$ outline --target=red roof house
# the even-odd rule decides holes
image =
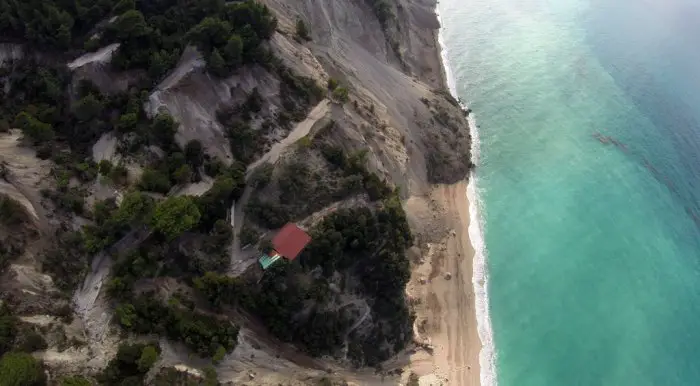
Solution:
[[[304,231],[292,223],[288,223],[279,231],[272,241],[273,246],[276,252],[289,260],[294,260],[311,240],[311,237]]]

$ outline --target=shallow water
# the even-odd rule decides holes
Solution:
[[[479,126],[478,193],[487,253],[490,311],[496,350],[496,371],[499,385],[700,385],[700,311],[700,159],[700,66],[700,4],[687,0],[443,0],[440,5],[449,60],[459,94],[469,105]]]

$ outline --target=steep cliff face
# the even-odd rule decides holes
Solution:
[[[143,110],[151,121],[161,113],[170,114],[178,124],[173,138],[181,154],[192,141],[199,141],[208,161],[218,160],[243,175],[245,186],[231,203],[218,214],[234,237],[217,238],[215,226],[203,234],[190,233],[158,250],[168,257],[151,277],[144,278],[137,284],[170,298],[175,288],[185,288],[192,278],[165,278],[168,265],[187,258],[199,262],[212,248],[235,279],[250,283],[252,297],[263,303],[265,291],[281,295],[292,290],[307,294],[297,309],[287,312],[290,336],[269,322],[270,314],[261,306],[247,308],[236,302],[218,316],[242,325],[235,350],[217,362],[220,381],[245,381],[249,384],[276,384],[282,380],[320,378],[328,369],[363,384],[379,383],[378,378],[346,370],[348,363],[376,365],[403,350],[411,340],[411,316],[403,292],[409,265],[405,252],[413,241],[398,200],[427,193],[432,183],[448,183],[464,179],[470,167],[468,128],[464,112],[445,90],[436,37],[438,25],[434,0],[397,0],[390,5],[391,18],[378,18],[370,0],[262,0],[278,19],[277,29],[264,45],[275,59],[269,62],[245,65],[223,78],[211,74],[201,50],[187,45],[173,68],[141,98]],[[67,336],[86,341],[84,345],[60,353],[52,346],[42,356],[49,367],[91,374],[103,368],[116,351],[119,336],[108,327],[116,304],[105,291],[110,277],[125,269],[119,265],[133,249],[148,249],[154,242],[152,234],[134,226],[92,257],[78,272],[88,274],[73,296],[78,319],[67,327]],[[116,129],[101,134],[91,145],[93,161],[109,160],[126,167],[130,176],[118,184],[101,177],[88,183],[74,177],[63,182],[65,191],[84,190],[87,203],[121,201],[137,184],[143,168],[153,167],[151,159],[166,158],[166,145],[154,141],[134,155],[121,154],[135,140]],[[55,245],[54,233],[96,224],[98,208],[89,208],[89,214],[65,215],[37,192],[54,186],[46,171],[53,166],[48,160],[38,160],[33,153],[26,163],[35,180],[13,183],[9,177],[0,182],[0,191],[16,199],[33,217],[45,245]],[[327,265],[313,256],[328,253],[327,243],[312,246],[300,259],[302,267],[274,273],[274,280],[256,271],[259,243],[287,221],[297,222],[318,237],[348,244],[339,260]],[[143,70],[115,71],[110,64],[120,45],[114,43],[65,63],[71,77],[70,96],[75,100],[82,80],[89,80],[105,97],[131,91],[145,78]],[[4,275],[23,285],[15,288],[39,295],[57,292],[52,279],[37,272],[42,262],[27,258]],[[200,180],[191,180],[147,197],[154,199],[190,193],[202,197],[202,208],[213,207],[221,181],[205,176],[199,163]],[[206,361],[191,358],[185,348],[163,337],[160,367],[180,364],[202,368]],[[0,65],[26,56],[29,49],[14,45],[0,46]],[[308,351],[333,356],[333,361],[311,359],[277,338],[288,340]],[[302,20],[311,34],[308,41],[296,35],[298,21]],[[328,339],[313,337],[298,339],[306,331],[328,331]],[[382,299],[382,282],[390,282],[391,296]],[[352,221],[356,229],[347,232],[341,225]],[[245,231],[255,234],[251,241],[242,241]],[[55,304],[65,305],[67,298],[57,295]],[[0,133],[2,144],[15,137]],[[27,248],[26,257],[39,253]]]
[[[445,89],[436,38],[439,25],[434,10],[436,3],[431,0],[415,0],[397,1],[392,7],[395,16],[383,27],[368,3],[363,1],[337,1],[331,2],[308,0],[293,2],[278,0],[265,1],[279,16],[281,33],[292,37],[296,20],[304,20],[311,28],[311,41],[306,46],[331,76],[346,84],[351,91],[351,99],[357,100],[358,109],[346,104],[344,115],[348,135],[361,134],[362,146],[369,145],[374,162],[380,170],[407,193],[420,192],[427,182],[452,182],[465,178],[469,167],[469,141],[468,127],[462,111],[447,93],[435,93]],[[377,134],[372,138],[368,138],[367,132]]]

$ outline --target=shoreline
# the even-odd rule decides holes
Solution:
[[[479,218],[475,174],[471,172],[467,180],[451,185],[434,185],[429,200],[430,210],[439,215],[448,229],[448,236],[435,243],[430,243],[413,270],[407,293],[418,302],[414,327],[416,346],[424,348],[410,356],[410,371],[419,376],[419,385],[438,385],[491,386],[496,384],[494,347],[488,306],[487,277],[485,262],[485,251]],[[457,99],[456,83],[450,69],[442,31],[443,25],[438,2],[433,9],[441,27],[433,32],[441,84]],[[479,153],[478,136],[473,116],[469,116],[468,121],[471,138],[471,156],[473,164],[478,164]],[[446,281],[447,272],[453,277]]]
[[[419,385],[448,385],[471,386],[481,385],[479,358],[482,346],[478,331],[475,294],[473,283],[473,265],[475,252],[469,239],[470,217],[470,207],[467,197],[467,180],[451,185],[436,185],[428,198],[411,197],[407,204],[414,221],[429,222],[431,217],[442,225],[437,227],[442,234],[441,239],[427,243],[413,272],[407,291],[410,298],[415,300],[416,320],[414,326],[415,343],[420,349],[410,356],[410,371],[419,376]]]

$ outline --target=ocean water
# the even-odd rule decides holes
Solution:
[[[479,224],[475,239],[483,236],[488,302],[478,319],[487,345],[481,371],[495,365],[495,374],[482,374],[482,380],[503,386],[700,385],[700,0],[441,0],[442,32],[457,93],[472,109],[478,132],[475,190],[478,196]]]

